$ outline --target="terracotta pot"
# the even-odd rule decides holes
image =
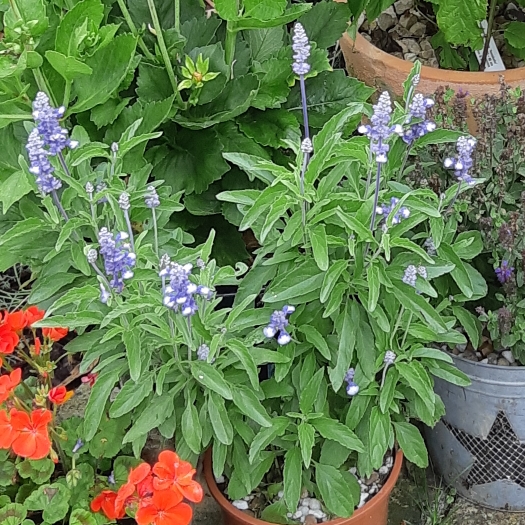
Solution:
[[[398,479],[403,461],[403,455],[401,451],[397,451],[393,468],[386,482],[378,493],[367,503],[363,507],[359,509],[349,518],[340,518],[326,522],[326,525],[387,525],[389,496]],[[204,463],[204,474],[210,492],[221,508],[225,525],[268,525],[268,522],[254,518],[237,509],[230,503],[217,486],[212,470],[211,450],[205,454]]]
[[[400,97],[403,93],[403,84],[412,68],[413,64],[408,61],[395,57],[379,49],[358,34],[355,42],[345,33],[341,39],[340,44],[345,60],[348,72],[368,85],[376,87],[381,90],[387,89],[391,93]],[[422,66],[420,83],[418,87],[418,91],[428,95],[433,94],[439,86],[448,86],[455,91],[461,89],[476,98],[488,94],[497,94],[500,88],[499,79],[502,75],[507,84],[514,88],[519,86],[525,90],[525,67],[499,72],[477,72],[455,71]]]

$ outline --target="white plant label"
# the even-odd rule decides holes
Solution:
[[[491,37],[490,40],[488,52],[486,60],[486,66],[484,70],[486,72],[490,72],[503,71],[506,69],[496,45],[494,38]],[[487,35],[488,25],[487,21],[483,20],[480,24],[483,30],[483,38],[485,43]],[[475,51],[476,56],[479,63],[481,64],[483,53],[483,49]]]

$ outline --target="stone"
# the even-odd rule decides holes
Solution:
[[[421,52],[420,55],[422,59],[427,60],[435,59],[436,57],[435,52],[432,48],[431,50],[426,50]]]
[[[492,353],[492,349],[491,347],[487,345],[488,346],[482,346],[484,347],[480,348],[480,351],[483,356],[483,357],[487,357]]]
[[[388,31],[390,29],[395,25],[397,20],[395,11],[391,5],[390,7],[381,13],[377,20],[377,24],[380,29],[384,31]]]
[[[389,467],[385,465],[385,466],[380,467],[378,472],[379,472],[380,475],[384,475],[388,474],[389,470]]]
[[[365,481],[366,485],[369,486],[373,485],[375,483],[379,480],[379,474],[376,472],[372,472],[372,473]]]
[[[487,356],[488,362],[489,364],[496,365],[498,360],[498,356],[496,353],[492,352]]]
[[[304,499],[309,497],[310,496],[308,490],[304,489],[301,494],[301,499]]]
[[[234,500],[232,503],[232,505],[236,508],[240,510],[248,510],[249,508],[248,502],[243,500]]]
[[[304,523],[305,520],[305,516],[301,516],[299,520],[301,523]]]
[[[307,516],[310,512],[310,510],[308,506],[302,505],[304,506],[302,506],[298,508],[298,512],[302,512],[300,513],[304,516]]]
[[[313,514],[309,514],[305,517],[304,521],[305,525],[313,525],[317,524],[317,520],[316,516],[312,515]]]
[[[294,513],[292,517],[294,519],[298,519],[302,517],[302,513],[299,511],[298,511]]]
[[[311,499],[309,498],[304,498],[300,503],[301,506],[310,507]]]
[[[477,351],[476,353],[475,351],[476,356],[478,359],[482,359],[483,357],[481,352]]]
[[[410,62],[416,62],[419,58],[417,54],[413,53],[405,53],[404,55],[404,59]]]
[[[507,360],[510,364],[513,364],[515,361],[515,359],[512,353],[512,351],[508,350],[506,350],[501,353],[501,356]]]
[[[371,36],[367,33],[362,33],[363,38],[364,38],[369,42],[373,41],[372,40]]]
[[[315,510],[312,510],[310,515],[312,515],[316,518],[319,519],[321,519],[327,515],[319,509]]]
[[[321,503],[316,499],[311,499],[310,502],[310,506],[309,504],[310,509],[314,511],[317,510],[321,510]]]
[[[293,514],[292,513],[288,513],[286,514],[287,518],[291,519],[293,516]]]
[[[520,366],[518,362],[514,361],[516,362],[511,363],[511,365],[509,366],[516,367]]]
[[[461,344],[457,344],[456,347],[460,352],[464,352],[466,350],[467,346],[467,344],[465,343]]]
[[[242,511],[244,512],[244,513],[249,516],[255,518],[255,514],[251,509],[247,509]]]
[[[488,364],[488,358],[485,358],[481,360],[480,363],[487,364]]]
[[[397,0],[394,4],[394,8],[397,14],[401,15],[410,9],[414,6],[414,0]]]
[[[508,360],[506,358],[500,357],[497,361],[497,365],[502,366],[509,366],[510,364]]]
[[[412,39],[402,39],[397,42],[400,46],[402,49],[403,53],[409,53],[418,54],[422,51],[419,45],[416,40]]]
[[[406,29],[410,29],[418,20],[416,16],[410,13],[405,13],[400,17],[399,21],[399,25],[404,28]]]
[[[460,355],[465,359],[472,361],[478,361],[478,359],[475,353],[470,350],[467,350]]]
[[[215,480],[217,484],[221,484],[225,483],[225,478],[222,474],[221,476],[215,478]]]
[[[430,41],[425,39],[421,39],[419,43],[422,50],[423,51],[434,51],[434,50]]]
[[[414,24],[409,29],[411,34],[417,37],[421,37],[425,35],[426,35],[427,29],[426,25],[422,22],[419,21]]]
[[[355,467],[351,467],[349,470],[350,473],[354,475],[357,475],[357,468]]]
[[[284,490],[283,492],[282,490],[278,492],[277,497],[280,499],[282,499],[284,495]]]
[[[457,356],[458,355],[460,355],[460,351],[456,348],[455,347],[452,351],[453,354]]]

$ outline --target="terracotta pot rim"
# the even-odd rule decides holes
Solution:
[[[368,514],[386,498],[389,498],[391,492],[398,479],[401,469],[403,461],[403,454],[401,450],[397,450],[393,467],[385,483],[377,494],[368,502],[362,507],[354,512],[350,518],[339,518],[326,522],[327,525],[337,525],[350,523],[354,518],[358,519]],[[270,523],[250,516],[241,511],[233,506],[220,490],[217,485],[212,470],[212,460],[211,451],[209,448],[204,457],[204,476],[210,492],[221,508],[232,514],[239,520],[251,525],[266,525]]]
[[[497,72],[473,72],[449,70],[431,67],[422,65],[421,70],[421,77],[430,80],[443,83],[451,83],[467,85],[471,84],[482,85],[499,83],[499,78],[504,77],[505,81],[509,83],[522,81],[525,80],[525,67],[518,68]],[[413,67],[413,63],[389,54],[381,50],[366,39],[361,34],[357,33],[355,43],[346,32],[342,38],[348,42],[350,46],[354,46],[363,54],[372,57],[372,60],[381,62],[390,68],[403,71],[407,76]]]

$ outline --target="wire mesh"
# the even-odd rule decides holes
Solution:
[[[521,443],[514,432],[510,423],[504,412],[499,412],[491,429],[486,439],[476,437],[454,427],[445,421],[445,425],[454,436],[471,454],[475,460],[466,480],[467,486],[478,485],[504,480],[510,480],[525,488],[525,443]]]

